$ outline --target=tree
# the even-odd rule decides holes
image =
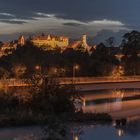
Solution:
[[[136,31],[134,31],[126,33],[123,37],[122,45],[121,45],[123,49],[123,53],[128,56],[129,55],[137,55],[140,51],[140,32]]]
[[[78,98],[80,101],[80,96],[77,94],[74,93],[77,91],[75,91],[73,86],[68,86],[60,85],[58,80],[56,78],[52,77],[45,77],[42,75],[40,75],[40,81],[38,76],[37,81],[39,81],[34,84],[36,85],[32,85],[32,91],[31,106],[32,110],[36,112],[39,112],[47,114],[64,114],[71,113],[71,114],[75,113],[76,109],[75,104],[75,102]],[[36,79],[32,80],[35,81],[35,80]],[[43,82],[40,82],[41,81]]]
[[[115,66],[112,71],[111,76],[114,78],[121,78],[119,77],[124,76],[124,68],[121,66]]]
[[[2,79],[6,79],[10,77],[10,72],[6,69],[2,67],[0,69],[0,78]]]
[[[18,78],[22,78],[26,72],[27,69],[25,65],[23,64],[15,64],[14,66],[13,64],[12,71],[14,75],[14,77]]]
[[[106,42],[109,48],[110,47],[114,47],[115,43],[115,38],[113,37],[109,37],[106,41]]]

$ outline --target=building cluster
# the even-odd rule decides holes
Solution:
[[[18,40],[9,42],[5,42],[0,44],[0,57],[5,56],[11,54],[12,54],[13,51],[17,49],[18,46],[22,46],[25,45],[25,41],[26,43],[24,36],[20,36]]]
[[[46,50],[50,49],[54,49],[58,47],[62,48],[62,49],[66,48],[69,44],[69,39],[68,37],[60,36],[60,37],[49,35],[38,35],[31,37],[31,40],[30,40],[34,45],[38,47],[42,47],[46,49]]]
[[[44,35],[35,35],[31,37],[28,41],[34,45],[35,46],[41,48],[46,51],[47,50],[53,50],[59,48],[63,51],[68,48],[72,48],[76,50],[77,49],[81,49],[82,51],[86,51],[90,52],[91,50],[96,48],[96,46],[94,46],[92,47],[87,44],[87,36],[85,35],[84,34],[80,40],[70,42],[69,38],[64,36],[60,36],[46,35],[42,34]],[[10,42],[1,43],[0,46],[0,57],[5,56],[11,54],[12,54],[13,51],[17,49],[18,46],[23,46],[25,45],[27,40],[26,40],[24,36],[20,36],[19,39],[14,41]]]

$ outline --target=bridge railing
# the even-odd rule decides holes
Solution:
[[[74,77],[70,77],[58,78],[58,79],[61,85],[62,84],[84,84],[97,83],[118,82],[133,82],[140,81],[140,76],[125,76],[123,77],[116,78],[110,77],[76,77],[72,78]],[[6,87],[23,86],[28,86],[32,85],[27,82],[28,79],[1,79],[0,82],[0,87],[4,87],[8,86]]]
[[[112,82],[127,82],[136,81],[140,81],[140,76],[125,76],[116,78],[112,77],[78,77],[70,78],[72,77],[68,78],[59,78],[60,83],[63,84],[68,84],[73,83],[77,84],[92,83],[97,83]]]

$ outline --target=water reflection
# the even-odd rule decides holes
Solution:
[[[92,140],[90,139],[98,140],[102,139],[113,140],[118,140],[120,136],[121,138],[121,140],[139,140],[140,136],[140,120],[135,121],[131,122],[130,122],[124,126],[120,126],[104,125],[90,125],[92,124],[86,125],[79,125],[81,126],[75,125],[73,127],[73,135],[72,139],[75,140]],[[81,132],[83,133],[78,133]],[[79,131],[76,131],[77,130]]]
[[[112,90],[96,91],[85,93],[84,92],[83,101],[84,101],[83,104],[82,108],[84,112],[93,112],[93,113],[97,112],[101,113],[103,112],[112,114],[114,117],[118,117],[118,114],[116,113],[122,113],[122,116],[130,116],[130,110],[132,110],[132,115],[134,112],[134,115],[140,115],[140,107],[139,109],[140,103],[140,91],[136,89],[126,90],[122,89],[124,90],[118,89],[120,90]]]
[[[140,120],[138,120],[134,121],[133,118],[138,118],[133,116],[140,116],[140,91],[136,89],[127,90],[121,89],[119,90],[107,90],[90,92],[82,93],[83,95],[83,103],[82,107],[84,112],[105,112],[109,113],[115,118],[119,118],[128,117],[128,121],[126,125],[116,125],[118,124],[114,123],[111,125],[107,125],[87,124],[75,125],[75,124],[69,126],[71,135],[70,136],[70,140],[92,140],[90,139],[99,140],[119,140],[117,139],[126,140],[139,140],[140,138]],[[0,140],[41,140],[40,136],[42,136],[42,129],[37,127],[29,127],[23,128],[25,127],[21,128],[0,129]]]
[[[43,136],[42,128],[40,127],[14,127],[16,128],[12,127],[14,128],[1,128],[0,131],[0,140],[41,140],[42,134]]]
[[[79,140],[80,135],[82,135],[82,127],[76,127],[72,128],[72,139],[75,140]]]
[[[90,124],[73,124],[67,125],[71,128],[69,129],[68,129],[70,133],[70,137],[69,140],[92,140],[90,139],[99,140],[105,139],[110,140],[119,140],[117,139],[126,140],[139,140],[140,136],[140,120],[135,120],[137,121],[129,122],[125,125],[122,126],[122,125],[117,126],[116,124],[108,125]],[[42,128],[40,127],[24,127],[20,128],[16,128],[2,129],[0,131],[0,140],[42,140]]]
[[[123,136],[124,134],[124,130],[120,128],[121,129],[118,129],[117,133],[119,137]]]

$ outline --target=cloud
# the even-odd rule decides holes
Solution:
[[[140,2],[135,2],[139,0],[135,0],[122,0],[116,0],[118,1],[112,0],[87,0],[89,1],[83,0],[28,0],[1,0],[0,9],[0,20],[1,36],[3,33],[8,34],[13,34],[18,32],[35,33],[44,32],[57,34],[76,35],[74,36],[86,33],[94,34],[102,30],[109,30],[117,32],[121,30],[127,30],[135,25],[136,25],[136,28],[139,28],[140,19],[138,14],[139,12],[139,6]],[[127,2],[127,7],[126,5]]]
[[[11,17],[15,17],[16,16],[10,13],[0,13],[0,15],[5,16]]]
[[[101,25],[114,26],[124,26],[125,24],[119,21],[113,20],[104,19],[100,20],[95,20],[88,23],[90,25],[100,25],[103,26]]]
[[[95,33],[105,29],[107,30],[111,30],[117,32],[120,30],[128,30],[125,24],[120,21],[107,19],[97,20],[93,20],[89,22],[81,21],[80,20],[68,19],[61,18],[56,15],[52,13],[53,14],[47,13],[37,12],[33,14],[35,15],[30,19],[22,19],[18,18],[6,19],[0,19],[0,22],[4,22],[7,23],[6,28],[1,28],[1,34],[3,32],[9,34],[9,33],[11,34],[19,32],[34,33],[40,33],[44,32],[45,33],[60,34],[58,35],[62,34],[70,36],[76,36],[80,35],[84,33],[95,34]],[[2,26],[4,26],[3,23]],[[1,23],[0,26],[1,27]],[[35,20],[32,20],[33,19]]]
[[[79,23],[75,23],[71,22],[72,23],[63,23],[63,25],[76,27],[78,26],[82,26],[84,24]]]
[[[42,14],[45,13],[49,14],[51,13],[57,15],[57,17],[67,19],[72,19],[76,20],[90,22],[88,21],[94,20],[99,18],[102,19],[108,19],[123,20],[124,22],[128,21],[132,18],[138,19],[139,7],[140,2],[137,0],[116,0],[118,1],[110,0],[87,0],[89,1],[83,0],[35,0],[1,0],[0,8],[0,12],[3,13],[11,13],[17,17],[17,18],[28,19],[33,17],[35,12],[36,13],[38,12],[43,15],[41,16],[47,16]],[[127,7],[126,5],[127,2]]]
[[[112,30],[102,30],[98,32],[97,33],[93,40],[94,40],[94,43],[97,44],[101,42],[105,42],[109,37],[114,37],[115,39],[115,44],[116,46],[120,45],[121,42],[123,38],[122,38],[125,33],[129,31],[125,30],[121,30],[117,32],[113,32]]]
[[[0,23],[1,22],[12,24],[20,24],[27,23],[27,21],[15,19],[10,19],[8,20],[4,19],[0,19]]]
[[[35,14],[35,18],[36,16],[39,17],[43,17],[52,18],[57,16],[54,14],[50,14],[38,12],[36,13]]]

